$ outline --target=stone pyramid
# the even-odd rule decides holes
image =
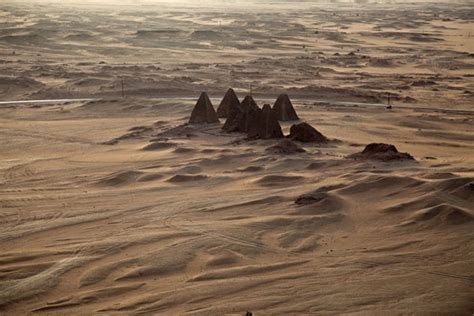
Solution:
[[[202,92],[193,110],[190,118],[189,123],[195,123],[199,124],[210,123],[218,123],[219,121],[218,117],[208,96],[206,92]]]
[[[259,127],[261,120],[262,115],[262,111],[263,110],[258,107],[250,107],[247,112],[246,115],[247,137],[251,139],[259,138]]]
[[[282,130],[277,118],[276,114],[269,104],[265,104],[259,116],[258,122],[256,127],[258,132],[258,137],[262,139],[280,138],[284,137]]]
[[[273,109],[275,112],[279,121],[288,121],[299,120],[299,118],[296,112],[288,95],[286,94],[281,94],[277,99],[273,107]]]
[[[253,122],[257,117],[261,110],[258,106],[257,104],[252,97],[253,96],[246,96],[242,102],[240,107],[242,111],[244,114],[242,118],[239,122],[239,131],[242,132],[247,133],[249,130],[251,122]]]
[[[223,128],[226,132],[240,132],[247,133],[249,129],[249,125],[251,120],[255,119],[255,115],[261,110],[251,96],[246,96],[238,108],[230,108],[228,116]]]
[[[255,101],[252,96],[248,95],[243,99],[243,100],[240,105],[242,110],[246,111],[248,109],[252,108],[254,109],[259,107]]]
[[[244,115],[243,111],[239,108],[233,109],[229,109],[228,115],[226,120],[223,126],[223,130],[227,131],[228,132],[238,132],[239,130],[239,123],[242,119]]]
[[[217,110],[217,114],[219,118],[227,118],[229,114],[229,112],[233,109],[239,108],[240,106],[240,102],[235,92],[231,87],[226,93],[219,106]]]

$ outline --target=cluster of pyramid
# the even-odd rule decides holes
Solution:
[[[206,92],[202,93],[197,103],[192,112],[189,123],[218,123],[220,118],[227,118],[223,128],[226,132],[237,132],[246,133],[249,138],[254,139],[258,138],[263,139],[280,138],[284,137],[279,121],[291,121],[300,120],[288,95],[283,93],[278,97],[273,107],[266,103],[261,109],[250,95],[246,96],[242,102],[240,102],[234,90],[231,87],[226,93],[219,106],[216,112]],[[289,139],[290,138],[304,142],[327,142],[328,139],[307,123],[302,123],[291,126]]]

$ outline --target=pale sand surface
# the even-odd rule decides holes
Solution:
[[[106,97],[101,101],[40,106],[22,105],[0,106],[0,314],[139,314],[242,315],[249,309],[255,315],[369,313],[423,313],[468,314],[474,313],[474,243],[474,114],[461,112],[431,111],[424,108],[472,109],[473,68],[472,42],[462,39],[471,24],[468,6],[462,3],[445,5],[412,4],[417,10],[395,10],[387,5],[330,6],[282,12],[275,4],[272,9],[279,19],[245,8],[236,13],[206,7],[192,11],[171,7],[149,7],[146,11],[120,7],[88,9],[75,16],[62,6],[48,7],[13,4],[0,5],[0,59],[2,100],[65,97]],[[258,104],[272,103],[280,92],[290,92],[299,116],[332,140],[326,145],[300,144],[307,152],[284,156],[264,151],[277,140],[244,141],[244,135],[223,133],[220,125],[186,126],[195,100],[157,99],[169,96],[198,97],[201,90],[208,90],[211,97],[221,98],[229,86],[235,87],[241,99],[251,81]],[[346,159],[372,142],[390,143],[413,155],[417,161],[375,162]],[[379,103],[387,91],[394,93],[395,104],[405,103],[421,109],[392,109],[314,102],[320,99]],[[178,36],[192,37],[196,29],[217,29],[226,36],[204,33],[202,42],[180,40],[173,35],[165,42],[160,32],[140,40],[139,30],[178,29]],[[442,39],[437,41],[390,37],[391,24],[407,24],[401,32]],[[396,66],[382,67],[366,64],[359,56],[389,57]],[[127,99],[117,98],[120,76],[128,79]],[[294,204],[299,195],[314,192],[315,199],[312,205]],[[355,65],[346,55],[356,50]],[[30,43],[38,35],[51,40]],[[60,28],[52,26],[52,20],[65,24]],[[285,134],[292,123],[282,123]],[[12,85],[12,78],[23,78]]]
[[[294,97],[373,102],[385,101],[388,92],[396,102],[437,106],[462,107],[472,106],[474,98],[474,40],[472,2],[382,4],[309,2],[296,3],[262,1],[260,5],[215,4],[179,4],[112,6],[41,4],[32,5],[10,0],[0,5],[0,96],[1,100],[24,99],[119,97],[123,78],[127,96],[191,96],[204,90],[219,94],[230,87],[246,92],[251,84],[255,95],[274,96],[284,90]]]

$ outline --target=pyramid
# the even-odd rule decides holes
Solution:
[[[218,117],[208,96],[206,92],[202,92],[193,110],[190,118],[189,123],[196,123],[200,124],[207,123],[218,123],[219,121]]]
[[[273,107],[273,109],[275,112],[279,121],[288,121],[299,120],[299,118],[296,112],[288,95],[286,94],[281,94],[277,99]]]
[[[219,118],[227,118],[231,110],[240,107],[240,102],[235,92],[231,87],[226,93],[219,106],[217,110],[217,114]]]
[[[251,120],[255,119],[255,115],[259,113],[260,109],[256,103],[251,96],[246,96],[238,108],[229,108],[229,113],[226,121],[223,127],[224,130],[228,132],[240,132],[247,133],[249,130],[249,125]]]
[[[239,123],[242,119],[244,115],[243,111],[239,108],[235,109],[231,108],[229,110],[227,118],[223,126],[223,130],[227,131],[228,132],[238,132],[239,130]]]
[[[291,126],[290,131],[290,135],[287,137],[296,141],[306,142],[327,143],[328,139],[322,134],[313,127],[307,123],[296,124]]]
[[[277,118],[276,114],[269,104],[265,104],[263,107],[259,116],[258,123],[256,127],[257,129],[257,133],[259,138],[263,139],[280,138],[284,137],[282,130]],[[251,129],[248,130],[251,131]]]
[[[240,106],[244,111],[246,111],[250,108],[254,108],[252,109],[258,108],[258,106],[252,96],[248,95],[247,95],[241,103]]]
[[[240,107],[243,113],[244,113],[243,117],[239,122],[239,131],[242,132],[247,133],[249,130],[251,122],[255,121],[256,117],[260,112],[261,111],[257,104],[252,97],[253,96],[246,96],[242,102]]]
[[[259,138],[259,127],[261,120],[262,115],[262,111],[263,110],[258,107],[254,108],[255,107],[249,107],[246,115],[247,133],[247,137],[251,139],[258,138]]]

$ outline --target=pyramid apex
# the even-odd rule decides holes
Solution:
[[[232,88],[229,88],[221,101],[217,110],[218,117],[222,118],[226,118],[229,117],[230,113],[236,111],[239,107],[240,109],[240,102],[235,92]]]

